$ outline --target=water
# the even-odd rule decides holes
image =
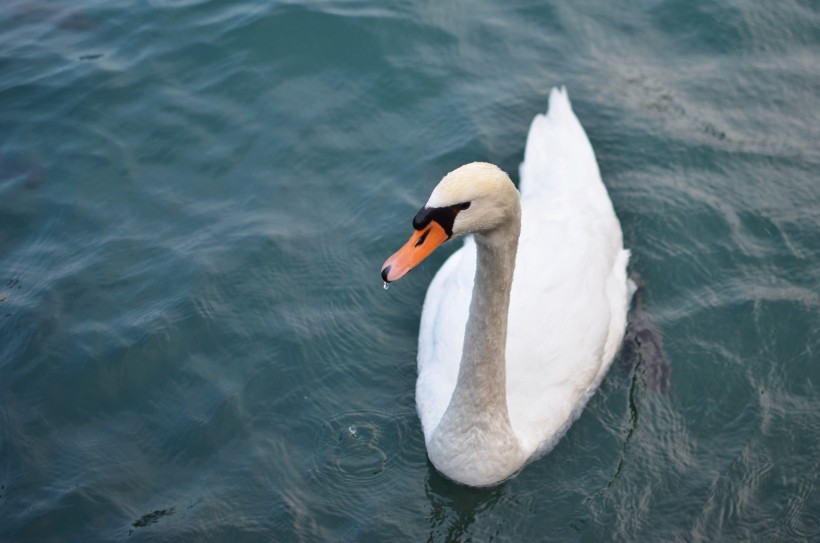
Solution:
[[[820,6],[812,1],[648,0],[613,7],[610,2],[298,2],[34,2],[11,0],[0,13],[0,541],[266,541],[820,540],[820,182],[820,77]],[[669,392],[647,387],[644,369],[617,362],[577,423],[553,451],[498,488],[477,491],[455,486],[428,464],[414,404],[416,334],[425,287],[454,246],[446,246],[387,293],[379,286],[381,263],[406,240],[413,216],[442,174],[467,161],[489,159],[515,175],[531,116],[545,108],[550,86],[565,83],[594,146],[637,269],[647,284],[643,306],[662,337],[671,366]]]

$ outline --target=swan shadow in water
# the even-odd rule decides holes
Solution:
[[[645,286],[639,274],[633,272],[630,277],[636,288],[629,315],[629,324],[622,344],[620,356],[620,365],[626,370],[636,369],[648,389],[656,392],[669,393],[671,389],[671,363],[663,347],[663,337],[651,321],[643,307],[642,297]]]
[[[504,483],[496,486],[479,488],[463,486],[448,479],[439,473],[428,459],[428,476],[425,483],[425,493],[431,506],[429,521],[430,532],[428,536],[427,542],[443,541],[447,543],[452,543],[470,540],[468,530],[479,514],[496,504],[503,493]]]
[[[618,464],[613,475],[604,487],[594,495],[598,497],[606,493],[620,477],[625,466],[629,447],[638,425],[641,385],[649,390],[666,394],[671,393],[671,363],[663,347],[663,337],[653,324],[643,308],[642,297],[645,285],[638,273],[633,272],[630,278],[635,286],[629,317],[629,323],[619,354],[621,368],[630,373],[630,384],[628,394],[629,420],[626,426]]]

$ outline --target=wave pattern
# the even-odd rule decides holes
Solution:
[[[405,3],[390,6],[368,0],[337,2],[131,2],[10,0],[0,14],[0,540],[19,541],[337,541],[594,540],[820,540],[818,354],[820,350],[820,210],[817,85],[820,12],[804,1],[769,7],[742,2],[662,0],[613,9],[607,2]],[[385,294],[378,266],[406,238],[413,214],[442,174],[469,160],[491,160],[516,173],[529,123],[555,84],[566,84],[590,136],[646,290],[644,307],[662,334],[673,368],[670,395],[646,388],[639,369],[616,365],[583,414],[554,451],[499,488],[477,491],[454,486],[429,465],[414,405],[416,335],[423,293],[446,250]]]

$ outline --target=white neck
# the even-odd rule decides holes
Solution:
[[[477,255],[476,272],[457,383],[448,407],[431,437],[428,450],[431,461],[443,473],[462,482],[476,486],[492,484],[513,474],[520,468],[526,458],[512,429],[507,408],[505,355],[510,297],[520,229],[520,203],[516,197],[511,219],[489,232],[476,234]]]

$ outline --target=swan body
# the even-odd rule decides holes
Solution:
[[[528,135],[524,160],[520,167],[520,195],[507,175],[495,166],[482,163],[467,164],[445,176],[414,220],[414,235],[405,246],[385,263],[382,275],[386,282],[398,279],[447,239],[463,234],[472,234],[439,270],[428,289],[422,313],[419,337],[416,399],[429,457],[439,472],[458,482],[472,486],[494,485],[514,475],[529,461],[549,451],[575,420],[609,368],[625,332],[630,294],[626,272],[629,254],[623,247],[621,228],[601,178],[592,147],[572,109],[565,89],[552,89],[547,115],[536,115]]]

